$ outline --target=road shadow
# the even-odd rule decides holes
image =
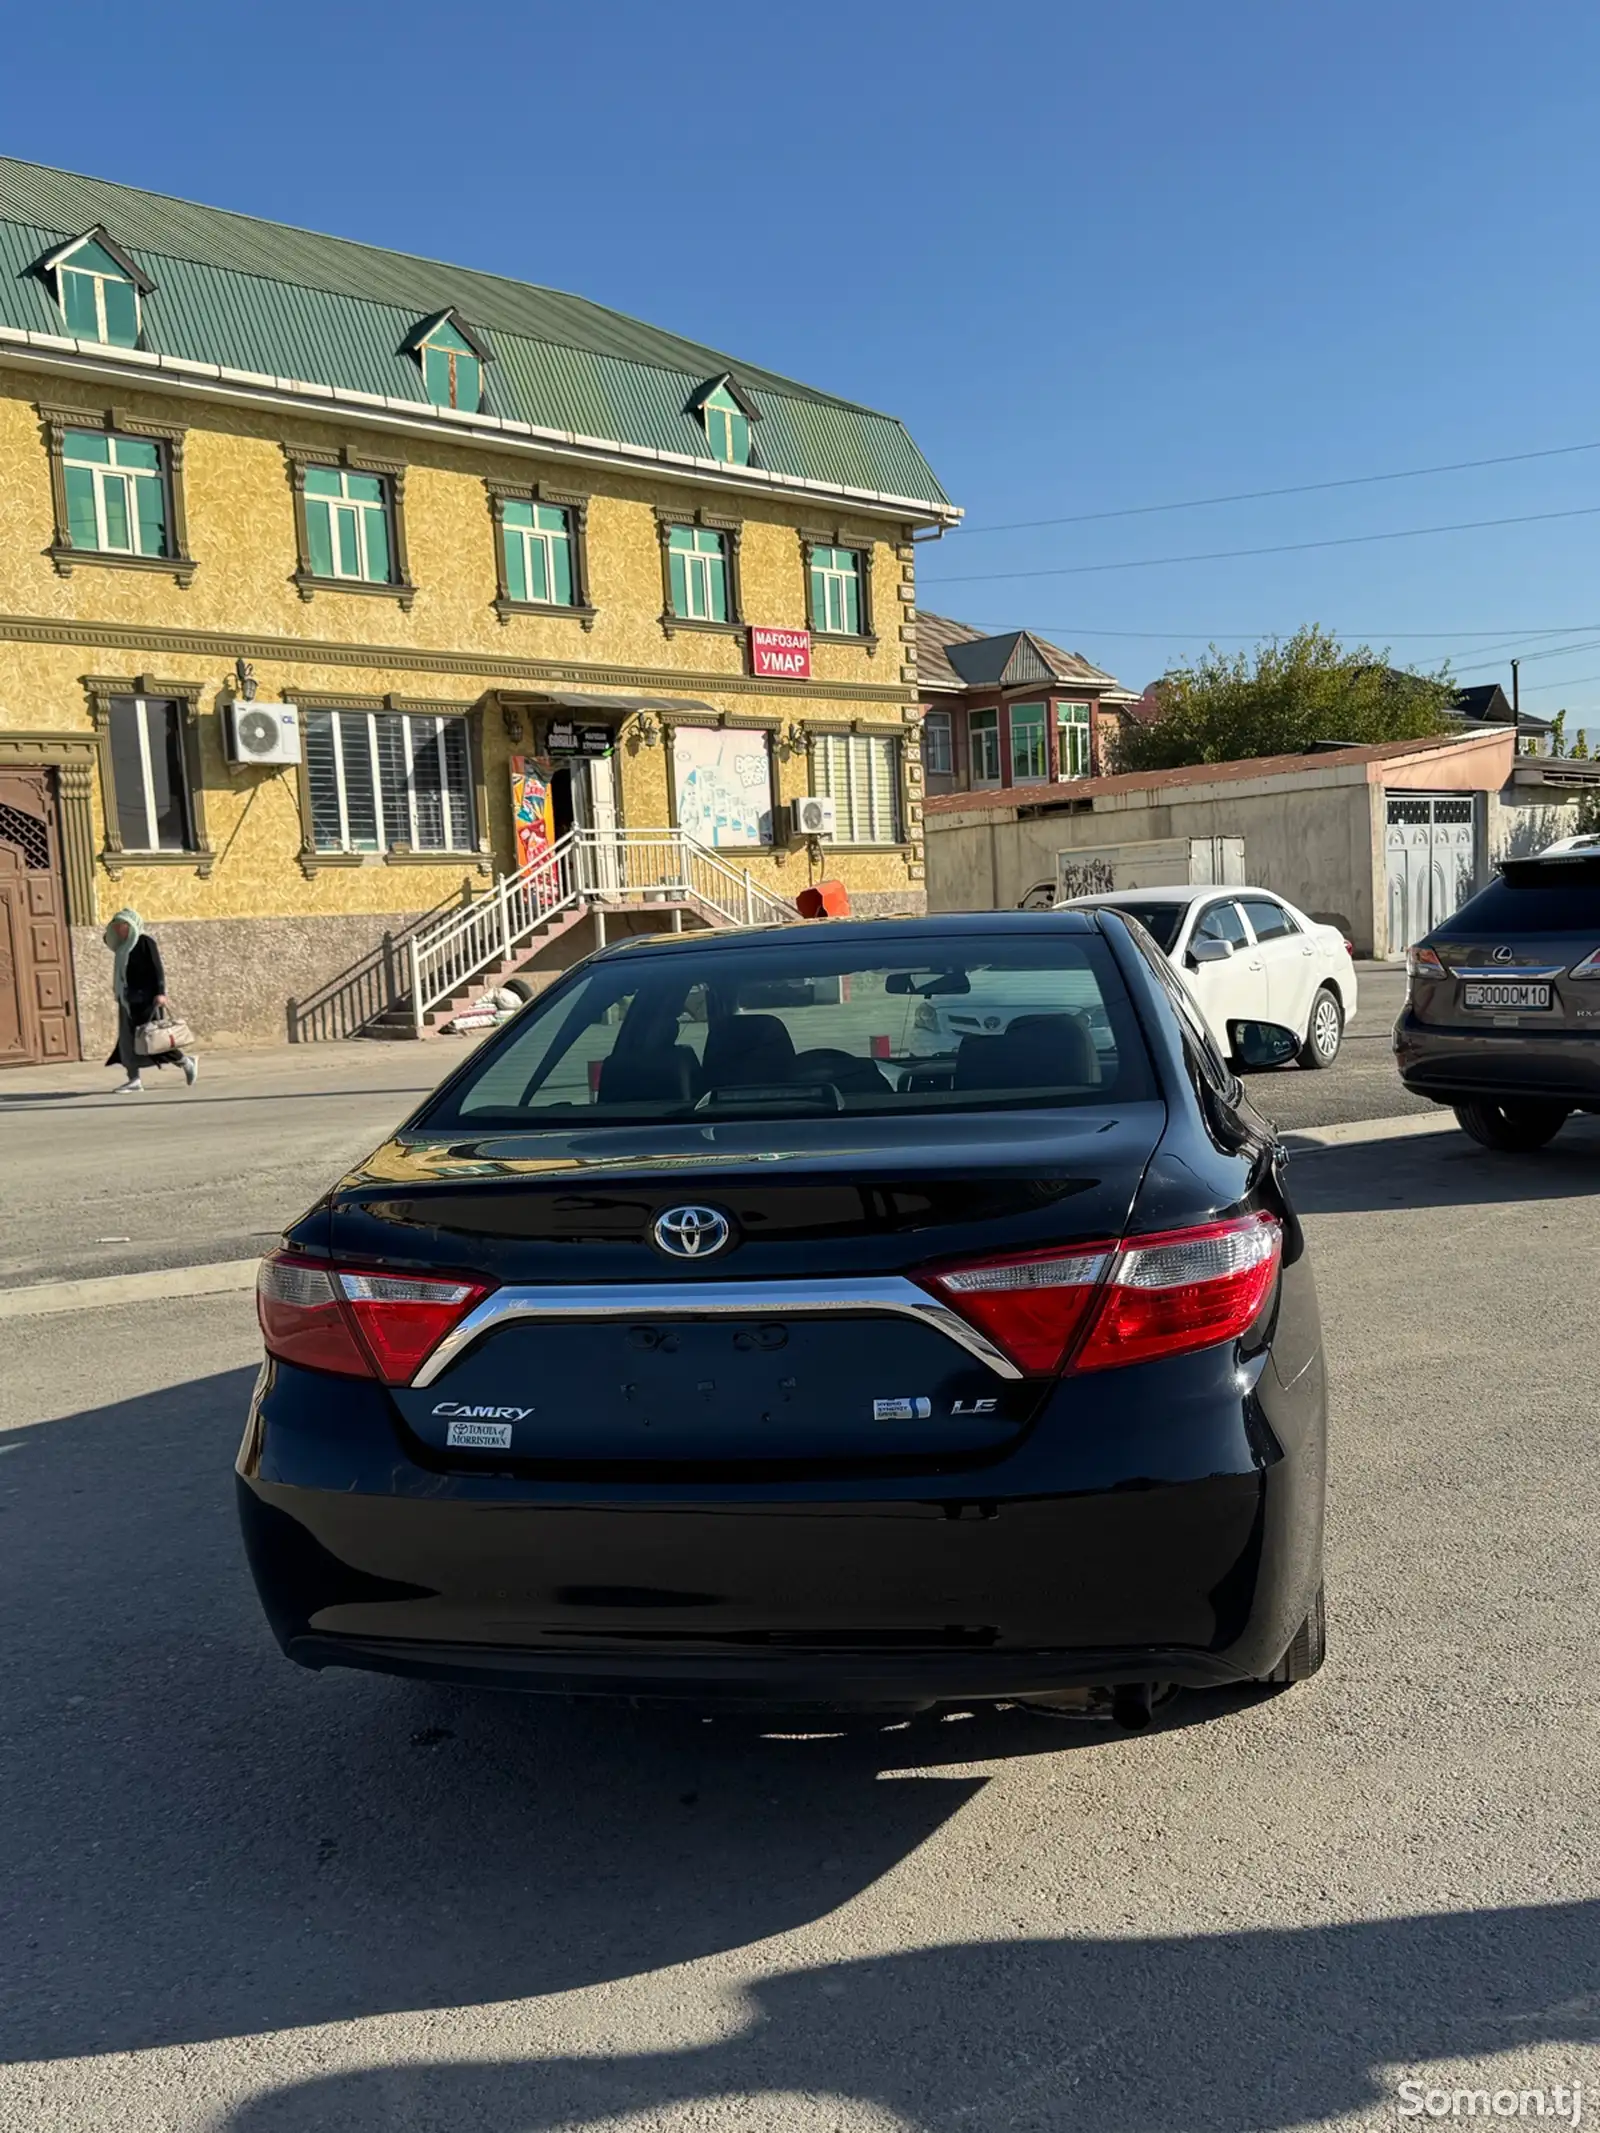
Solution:
[[[9,1920],[0,1938],[0,2058],[32,2060],[185,2043],[381,2013],[498,2002],[629,1977],[794,1930],[847,1903],[933,1836],[986,1782],[939,1766],[1102,1745],[1106,1729],[1011,1710],[860,1732],[810,1724],[777,1737],[747,1720],[446,1690],[341,1672],[312,1676],[281,1658],[262,1621],[237,1540],[231,1466],[252,1379],[243,1369],[0,1436],[0,1874]],[[1238,1700],[1190,1698],[1186,1717],[1201,1723]],[[1095,1832],[1061,1833],[1094,1870]]]
[[[675,2123],[745,2125],[714,2106],[747,2103],[751,2126],[776,2123],[775,2099],[847,2099],[924,2133],[1220,2133],[1298,2127],[1360,2112],[1363,2125],[1398,2125],[1396,2083],[1443,2061],[1514,2053],[1541,2086],[1586,2081],[1600,2034],[1600,1903],[1401,1917],[1322,1927],[1190,1937],[965,1943],[771,1976],[750,1989],[737,2033],[704,2047],[630,2054],[391,2065],[318,2078],[254,2098],[220,2122],[218,2133],[346,2133],[533,2133],[600,2122]],[[794,2123],[835,2124],[800,2107]],[[1491,2092],[1516,2077],[1488,2078]]]
[[[1346,1142],[1330,1148],[1293,1152],[1288,1176],[1295,1204],[1305,1214],[1359,1212],[1413,1207],[1446,1208],[1600,1197],[1600,1118],[1572,1119],[1545,1149],[1523,1156],[1486,1150],[1455,1129],[1400,1139]]]

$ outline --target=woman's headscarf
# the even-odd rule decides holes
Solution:
[[[127,997],[127,968],[132,949],[144,932],[138,913],[130,908],[123,908],[116,913],[104,931],[103,941],[114,957],[113,987],[116,1000],[125,1004]],[[124,937],[119,937],[119,927],[127,929]]]

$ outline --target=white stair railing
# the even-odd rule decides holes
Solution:
[[[796,909],[754,882],[748,869],[738,869],[678,828],[609,831],[574,830],[515,873],[498,877],[493,887],[469,905],[417,930],[407,943],[412,1024],[420,1035],[429,1011],[498,962],[507,961],[541,926],[569,911],[587,907],[628,908],[690,904],[715,925],[794,923]]]

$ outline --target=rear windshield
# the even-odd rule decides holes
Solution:
[[[420,1116],[422,1129],[595,1125],[1091,1105],[1140,1101],[1157,1093],[1135,1016],[1106,944],[1096,936],[916,938],[914,963],[882,944],[808,939],[799,930],[758,943],[629,954],[596,963],[554,988],[478,1055],[467,1075]]]
[[[1187,906],[1170,902],[1137,903],[1120,901],[1107,907],[1138,920],[1151,935],[1162,950],[1170,953],[1176,941]]]
[[[1434,938],[1468,938],[1491,932],[1499,936],[1574,932],[1600,939],[1600,866],[1589,860],[1570,862],[1554,860],[1540,867],[1532,880],[1527,868],[1517,868],[1512,876],[1499,876],[1435,930]]]

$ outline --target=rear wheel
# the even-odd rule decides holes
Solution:
[[[1320,1583],[1311,1608],[1277,1665],[1265,1679],[1270,1687],[1284,1687],[1305,1681],[1317,1672],[1324,1662],[1326,1651],[1325,1589]]]
[[[1305,1040],[1297,1056],[1299,1066],[1313,1071],[1331,1066],[1338,1055],[1342,1040],[1343,1009],[1333,986],[1325,985],[1319,989],[1312,1004]]]
[[[1484,1147],[1500,1151],[1527,1152],[1546,1146],[1570,1115],[1569,1108],[1558,1103],[1531,1100],[1474,1098],[1459,1102],[1452,1107],[1463,1131]]]

